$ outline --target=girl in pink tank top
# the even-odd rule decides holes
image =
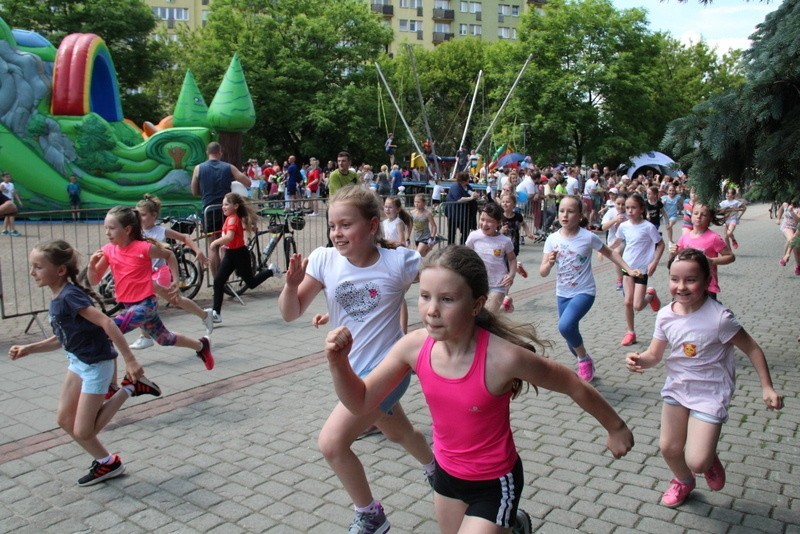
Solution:
[[[442,531],[449,532],[465,528],[473,530],[489,523],[505,528],[518,527],[530,529],[528,515],[518,506],[523,484],[522,465],[514,444],[510,426],[510,401],[522,391],[523,383],[567,394],[582,408],[598,420],[608,433],[607,447],[617,459],[626,454],[633,444],[633,436],[623,421],[599,393],[565,366],[534,353],[534,345],[543,346],[532,330],[510,324],[488,312],[484,307],[489,291],[488,277],[483,262],[476,252],[464,246],[449,246],[427,256],[420,272],[419,313],[425,328],[411,332],[397,342],[383,361],[362,380],[352,371],[347,358],[353,337],[345,326],[329,332],[326,342],[326,353],[337,394],[344,405],[356,415],[372,411],[411,369],[416,372],[432,417],[436,470],[434,481],[436,515]]]

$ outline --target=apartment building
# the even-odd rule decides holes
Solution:
[[[520,16],[527,10],[544,4],[547,0],[475,0],[471,1],[449,0],[365,0],[370,3],[371,9],[382,17],[385,24],[392,28],[395,37],[388,51],[392,53],[405,44],[419,44],[426,48],[432,48],[448,40],[467,37],[475,37],[492,42],[503,39],[516,39]],[[203,25],[208,17],[210,0],[145,0],[154,13],[169,30],[174,30],[183,23],[194,29]]]

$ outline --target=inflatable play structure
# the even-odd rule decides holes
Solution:
[[[221,131],[244,132],[255,124],[255,112],[238,57],[234,57],[211,105],[207,106],[191,73],[187,73],[173,114],[156,124],[146,123],[141,128],[124,118],[115,69],[109,49],[99,36],[92,34],[73,34],[66,37],[57,48],[39,34],[24,30],[13,30],[0,18],[0,170],[10,172],[27,211],[69,209],[67,185],[72,174],[81,186],[81,205],[86,208],[107,208],[120,204],[133,204],[146,193],[157,194],[163,201],[196,203],[198,199],[191,195],[190,183],[193,167],[205,160],[205,146]]]

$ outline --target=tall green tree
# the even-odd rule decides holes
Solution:
[[[104,39],[111,52],[116,70],[125,116],[140,124],[143,120],[152,120],[159,106],[156,99],[147,97],[137,90],[152,78],[154,73],[166,67],[166,60],[159,43],[150,37],[157,23],[151,9],[141,0],[4,0],[0,5],[0,16],[13,28],[32,30],[42,35],[57,47],[65,36],[74,33],[94,33]]]
[[[165,100],[174,102],[186,69],[191,69],[203,94],[207,99],[215,93],[233,53],[238,52],[257,113],[256,124],[244,139],[245,156],[267,154],[283,159],[292,153],[303,159],[311,156],[332,160],[340,149],[350,149],[356,161],[379,157],[383,151],[382,130],[377,119],[376,76],[372,65],[391,43],[392,33],[371,10],[369,4],[359,0],[252,0],[246,3],[236,0],[214,0],[206,26],[195,33],[184,33],[179,43],[169,48],[176,69],[161,74],[159,89]]]
[[[797,45],[800,40],[800,0],[785,0],[779,8],[769,14],[751,37],[752,47],[743,53],[747,80],[737,88],[716,96],[695,107],[691,113],[670,123],[662,146],[678,156],[683,167],[687,169],[700,195],[714,201],[720,193],[720,183],[726,179],[739,184],[755,183],[764,198],[789,198],[800,194],[800,181],[796,178],[800,164],[800,54]]]

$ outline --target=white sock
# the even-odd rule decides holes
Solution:
[[[111,454],[103,458],[97,459],[96,461],[101,464],[106,464],[110,463],[113,459],[114,456],[115,455]]]
[[[360,513],[373,514],[377,514],[380,510],[377,503],[374,499],[367,507],[363,507],[354,506],[356,512]]]
[[[434,474],[435,472],[435,459],[432,459],[429,463],[423,464],[423,469],[426,475],[426,476],[430,476]]]

